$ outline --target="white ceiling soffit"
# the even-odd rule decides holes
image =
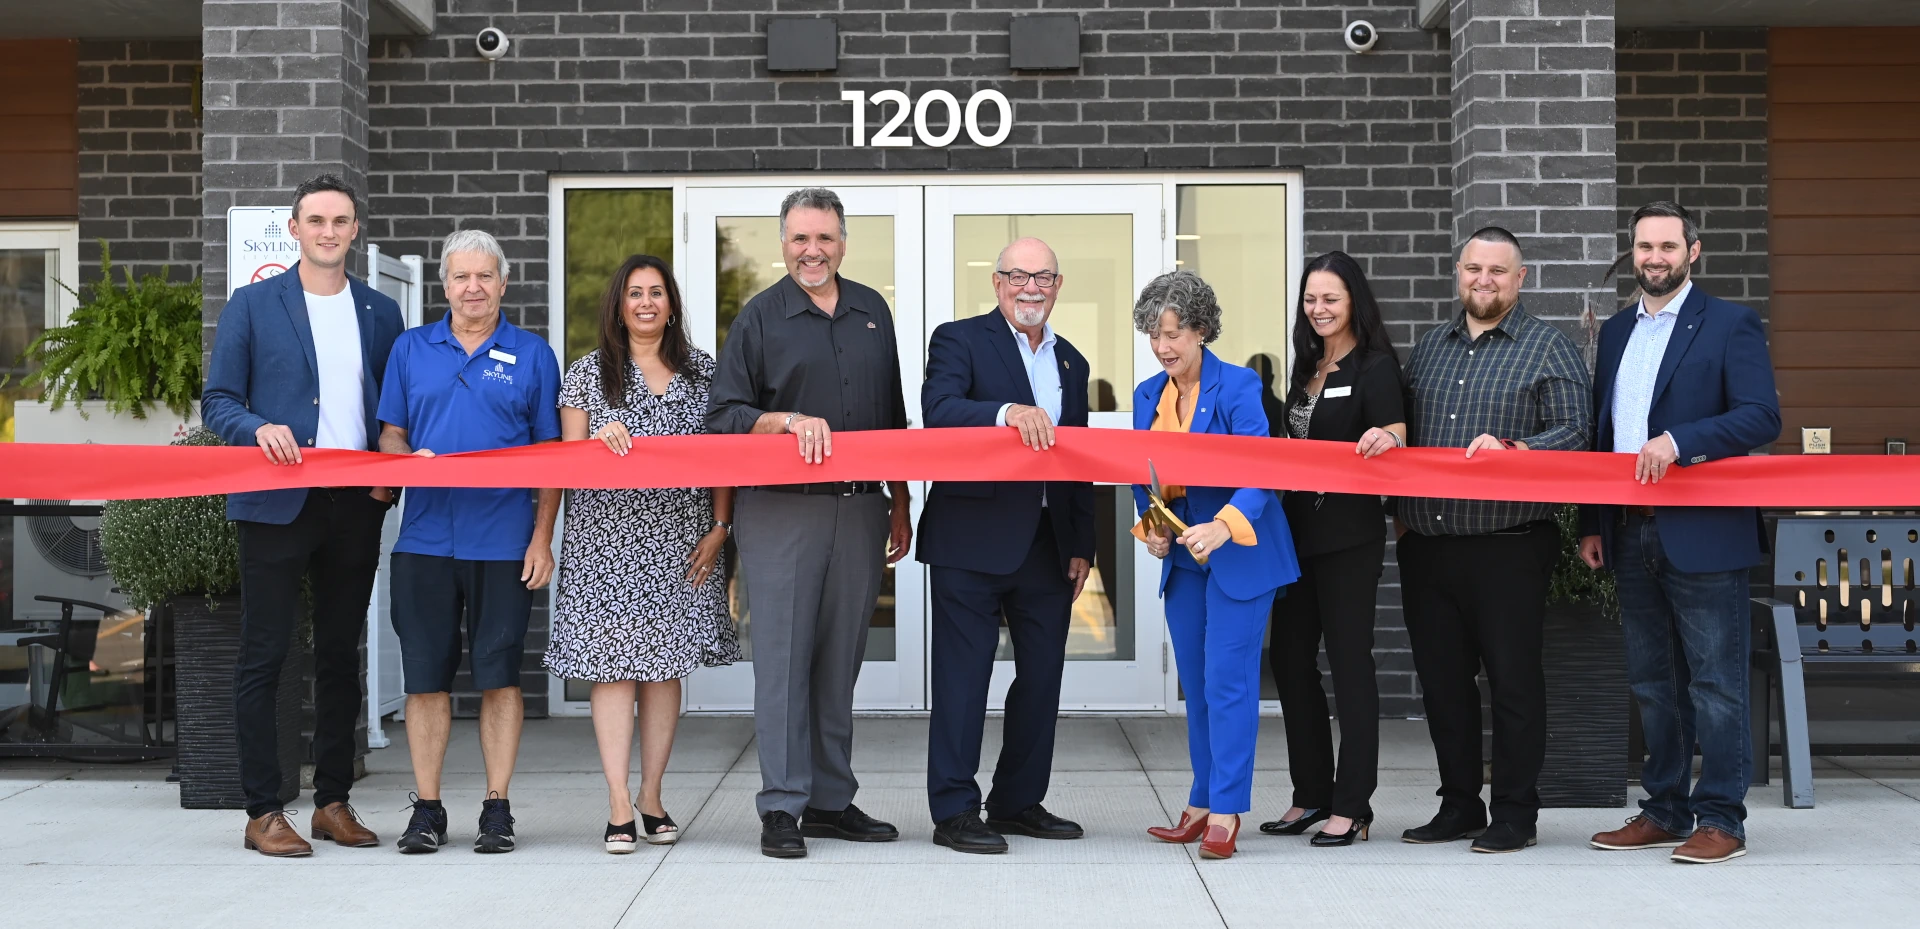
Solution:
[[[202,33],[201,0],[30,0],[5,0],[5,18],[0,20],[0,38],[155,39],[197,39]],[[434,0],[369,0],[369,30],[373,36],[431,35],[434,21]]]

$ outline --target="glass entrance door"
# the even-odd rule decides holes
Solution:
[[[689,323],[696,345],[711,346],[717,358],[729,327],[747,301],[785,275],[778,224],[780,203],[792,187],[687,187],[682,270]],[[834,187],[847,208],[847,254],[839,273],[880,291],[894,311],[906,402],[912,420],[918,420],[918,381],[923,364],[921,189],[917,187]],[[871,618],[866,656],[855,690],[856,707],[863,709],[924,709],[925,585],[923,567],[909,557],[887,570],[877,608]],[[690,711],[743,711],[752,709],[752,607],[737,576],[730,580],[730,598],[747,662],[697,671],[686,683],[686,706]],[[913,516],[917,525],[924,485],[914,486]]]
[[[1059,256],[1062,284],[1049,322],[1058,336],[1071,342],[1090,362],[1091,425],[1102,428],[1132,428],[1131,396],[1134,385],[1159,368],[1131,323],[1132,298],[1165,267],[1162,185],[929,186],[926,190],[927,330],[947,321],[997,310],[992,274],[999,251],[1014,239],[1032,236],[1046,241]],[[1129,487],[1099,484],[1095,489],[1096,555],[1091,575],[1072,611],[1061,703],[1063,710],[1153,709],[1165,706],[1162,615],[1156,591],[1160,565],[1127,535],[1135,514]],[[988,700],[998,709],[1013,678],[1013,656],[1004,627]]]

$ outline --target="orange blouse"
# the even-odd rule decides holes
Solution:
[[[1173,432],[1189,432],[1193,413],[1197,405],[1197,389],[1192,395],[1182,398],[1174,381],[1170,377],[1158,403],[1150,431]],[[1232,542],[1245,546],[1257,544],[1257,536],[1248,519],[1234,506],[1229,503],[1214,516],[1229,526]],[[1168,485],[1161,488],[1163,501],[1168,503],[1186,496],[1184,486]],[[1143,518],[1131,530],[1132,534],[1143,542],[1148,538]]]

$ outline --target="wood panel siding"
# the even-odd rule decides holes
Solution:
[[[0,87],[7,88],[0,96],[0,218],[77,218],[78,210],[77,42],[60,40],[0,40]]]
[[[1798,453],[1801,426],[1831,427],[1836,453],[1880,454],[1889,436],[1920,443],[1920,28],[1820,29],[1776,28],[1769,32],[1770,269],[1773,291],[1770,325],[1784,421],[1777,453]]]

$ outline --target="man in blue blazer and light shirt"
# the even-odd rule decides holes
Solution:
[[[930,490],[920,526],[919,560],[928,564],[932,591],[931,696],[928,789],[936,843],[967,853],[1004,853],[1006,833],[1049,839],[1079,839],[1081,826],[1051,814],[1041,804],[1049,784],[1057,713],[1071,610],[1088,576],[1095,546],[1092,486],[1087,482],[936,482]],[[1064,283],[1054,251],[1038,239],[1022,238],[1003,248],[992,274],[998,309],[937,327],[930,341],[921,403],[926,427],[1014,426],[1025,446],[1042,453],[1055,443],[1054,426],[1087,426],[1089,368],[1083,355],[1051,329],[1047,319]],[[1003,615],[1014,650],[1016,674],[1005,701],[1003,746],[981,822],[982,800],[976,779],[988,692]]]
[[[1744,797],[1750,779],[1748,569],[1762,560],[1767,540],[1757,509],[1729,507],[1584,506],[1581,556],[1594,569],[1609,565],[1616,571],[1629,679],[1642,719],[1649,756],[1643,768],[1643,811],[1620,829],[1594,836],[1590,845],[1603,850],[1674,848],[1674,862],[1713,863],[1745,855]],[[1634,454],[1634,481],[1657,483],[1672,465],[1688,466],[1749,453],[1776,440],[1782,424],[1764,329],[1754,310],[1710,296],[1689,280],[1689,266],[1700,257],[1699,233],[1692,214],[1677,204],[1661,200],[1638,209],[1630,220],[1633,268],[1643,299],[1603,324],[1593,386],[1597,451]],[[1702,760],[1700,776],[1688,792],[1696,743]]]
[[[333,487],[229,494],[226,515],[237,523],[242,610],[241,646],[235,674],[236,737],[248,817],[244,846],[274,857],[308,856],[312,849],[287,820],[280,797],[284,778],[276,736],[279,680],[301,608],[301,581],[311,580],[315,688],[313,837],[352,847],[376,846],[378,839],[346,804],[353,777],[354,727],[362,704],[359,646],[377,566],[382,522],[394,498],[391,488]],[[359,231],[355,193],[335,175],[320,175],[296,188],[288,232],[300,245],[301,259],[283,274],[235,290],[220,315],[203,395],[202,418],[230,445],[257,445],[275,466],[298,466],[305,448],[374,450],[379,430],[375,417],[379,387],[391,346],[404,327],[397,303],[346,273],[350,248]]]

